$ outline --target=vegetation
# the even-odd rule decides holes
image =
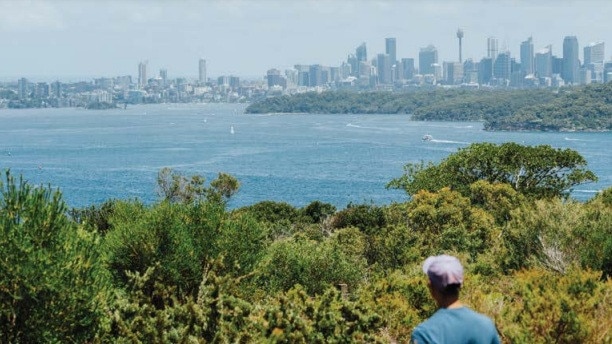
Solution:
[[[596,176],[590,171],[585,169],[587,162],[578,152],[570,149],[555,149],[547,145],[535,146],[523,146],[516,143],[505,143],[498,145],[490,143],[475,143],[449,156],[437,165],[421,163],[417,164],[412,163],[405,165],[403,177],[392,180],[387,187],[404,189],[408,194],[414,194],[421,190],[436,191],[444,187],[450,187],[457,190],[464,195],[470,195],[470,186],[477,181],[484,180],[490,183],[501,183],[510,185],[516,190],[527,197],[536,198],[568,197],[572,187],[588,182],[597,181]]]
[[[425,90],[406,93],[368,92],[361,93],[339,92],[307,93],[271,98],[252,104],[246,109],[246,113],[347,113],[360,114],[401,113],[412,114],[412,120],[463,121],[483,121],[486,130],[514,130],[579,131],[583,130],[606,131],[612,130],[612,83],[608,83],[558,89],[502,90],[483,89],[479,90],[461,89],[445,89]]]
[[[461,297],[467,304],[493,318],[504,342],[523,343],[575,342],[610,343],[612,337],[612,187],[581,204],[566,197],[567,188],[595,177],[584,169],[584,159],[570,151],[560,151],[544,146],[485,145],[473,145],[452,155],[426,173],[421,170],[401,180],[412,197],[405,202],[388,205],[352,204],[341,210],[318,200],[300,209],[286,203],[267,201],[236,209],[226,209],[226,202],[239,188],[237,179],[224,173],[206,185],[203,178],[165,169],[159,173],[160,202],[147,206],[136,200],[110,200],[101,205],[68,211],[58,191],[32,186],[6,172],[0,191],[0,343],[51,342],[145,343],[378,343],[407,342],[413,327],[436,311],[420,266],[428,255],[443,253],[458,255],[468,271]],[[470,160],[476,153],[483,173],[476,175],[458,165],[449,176],[439,170],[459,158]],[[503,152],[511,149],[529,153],[534,164],[521,167],[521,179],[508,179],[522,162]],[[542,177],[519,187],[524,179]]]

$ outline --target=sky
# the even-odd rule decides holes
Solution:
[[[418,50],[431,44],[438,48],[439,62],[458,60],[458,40],[455,34],[460,27],[464,32],[462,57],[478,61],[486,55],[486,39],[491,36],[498,38],[500,51],[507,50],[519,61],[519,44],[532,36],[535,52],[551,44],[554,55],[561,57],[564,36],[574,35],[578,38],[581,60],[583,47],[588,43],[604,41],[606,45],[606,59],[612,59],[612,0],[429,0],[178,0],[0,0],[0,81],[15,81],[22,76],[34,81],[70,80],[127,75],[138,76],[138,62],[148,61],[148,76],[155,76],[162,67],[168,70],[168,77],[197,77],[199,58],[207,59],[207,76],[235,75],[244,78],[262,78],[271,67],[283,70],[298,64],[320,64],[326,66],[338,66],[363,42],[367,44],[368,60],[385,51],[385,37],[395,37],[397,41],[397,58],[412,57],[418,67]]]

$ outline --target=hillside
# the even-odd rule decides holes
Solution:
[[[246,113],[307,113],[350,114],[401,113],[411,114],[411,120],[438,121],[484,121],[484,129],[489,130],[592,131],[612,131],[612,83],[575,87],[568,87],[555,90],[544,89],[524,90],[492,90],[446,89],[426,90],[407,93],[370,92],[361,93],[334,91],[319,93],[314,92],[270,98],[252,104],[246,109]]]

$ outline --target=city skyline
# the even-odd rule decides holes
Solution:
[[[564,37],[577,36],[581,62],[583,48],[592,42],[612,42],[612,25],[605,16],[612,11],[612,4],[605,1],[541,1],[535,4],[525,1],[388,1],[300,1],[287,4],[276,0],[256,1],[209,1],[203,2],[181,1],[135,1],[100,3],[93,1],[24,1],[0,0],[0,38],[5,43],[0,62],[0,81],[13,81],[20,77],[49,79],[135,75],[140,62],[147,61],[147,75],[154,76],[163,68],[172,77],[199,77],[198,60],[206,59],[207,76],[234,75],[261,79],[269,68],[288,69],[297,64],[315,64],[338,66],[362,43],[366,43],[369,60],[388,51],[386,38],[395,38],[394,51],[398,59],[413,58],[418,65],[419,51],[432,44],[437,48],[440,62],[455,62],[459,59],[457,29],[463,30],[461,59],[479,60],[487,55],[487,37],[497,37],[499,53],[507,50],[520,62],[520,44],[532,36],[535,52],[551,45],[553,55],[562,56]],[[606,52],[604,58],[610,60],[610,52]]]

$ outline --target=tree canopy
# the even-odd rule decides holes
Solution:
[[[463,121],[483,121],[485,130],[507,130],[584,131],[588,130],[607,131],[612,129],[612,83],[567,87],[556,89],[464,89],[460,88],[446,89],[426,89],[402,93],[329,91],[320,93],[312,92],[268,98],[250,105],[246,108],[246,113],[292,113],[369,114],[411,114],[412,120]]]
[[[587,161],[576,151],[569,149],[555,149],[548,145],[526,146],[511,142],[502,144],[484,143],[475,143],[452,154],[437,164],[429,163],[407,164],[404,168],[404,175],[391,181],[386,187],[403,189],[411,196],[422,190],[434,192],[445,187],[449,187],[466,195],[470,195],[470,184],[480,180],[484,180],[490,183],[505,183],[511,185],[514,189],[528,197],[538,198],[567,197],[574,186],[598,180],[595,174],[586,168]]]

